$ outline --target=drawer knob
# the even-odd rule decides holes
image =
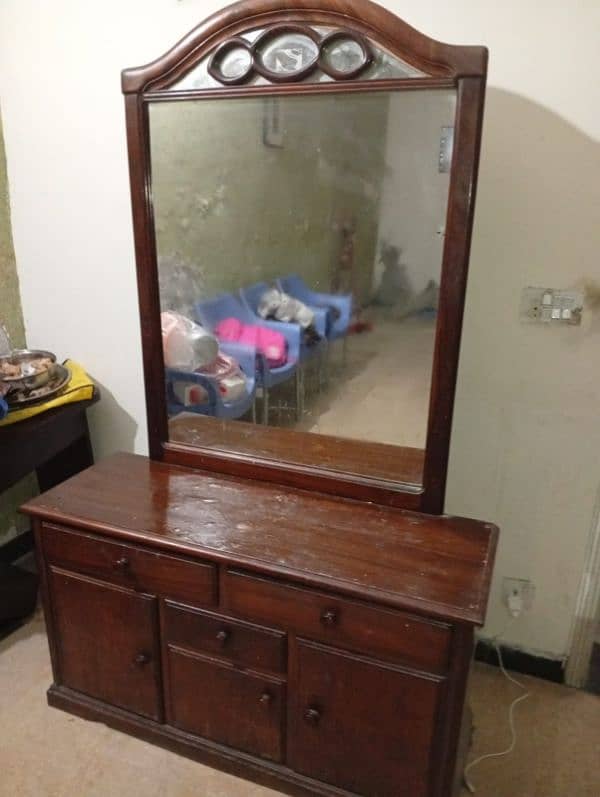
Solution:
[[[220,629],[216,635],[217,641],[223,646],[226,644],[230,637],[230,632],[225,629]]]
[[[140,652],[135,656],[134,661],[137,666],[142,666],[150,662],[150,657],[147,653]]]
[[[120,569],[124,569],[128,568],[130,563],[128,558],[124,556],[116,560],[115,565]]]
[[[272,700],[272,696],[270,692],[266,691],[264,691],[261,695],[259,699],[260,703],[266,706],[270,704]]]
[[[321,712],[317,709],[313,707],[308,707],[305,711],[303,716],[305,721],[309,724],[315,726],[318,724],[321,718]]]
[[[336,611],[332,609],[326,609],[321,615],[321,624],[328,626],[332,626],[336,624],[338,619],[338,615]]]

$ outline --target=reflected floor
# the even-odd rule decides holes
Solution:
[[[340,340],[331,347],[326,368],[328,379],[319,391],[317,363],[307,370],[305,391],[306,395],[303,420],[297,422],[292,412],[272,410],[269,424],[329,435],[420,448],[425,446],[431,373],[435,334],[435,319],[422,316],[412,316],[396,321],[382,311],[370,313],[371,330],[348,336],[345,363],[343,359],[343,344]],[[293,408],[293,398],[282,389],[279,394],[273,392],[273,404],[279,402],[285,407]]]

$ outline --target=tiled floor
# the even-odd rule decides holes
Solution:
[[[51,679],[44,625],[39,616],[0,643],[0,797],[265,797],[276,793],[221,773],[112,730],[99,723],[85,721],[46,706],[45,691]],[[470,773],[479,797],[598,797],[600,793],[600,697],[523,676],[531,692],[531,698],[516,708],[519,742],[511,757],[486,761]],[[507,682],[496,668],[478,664],[475,668],[471,692],[476,728],[472,757],[504,747],[508,742],[507,707],[519,690]]]

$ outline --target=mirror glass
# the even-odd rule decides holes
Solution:
[[[454,90],[430,89],[170,101],[150,104],[151,170],[170,441],[268,454],[268,441],[278,438],[294,462],[310,449],[313,464],[363,472],[370,457],[370,472],[382,478],[399,478],[394,460],[412,455],[420,463],[425,444],[449,181],[449,162],[456,103]],[[342,40],[331,43],[331,58],[338,70],[351,69],[357,54]],[[234,50],[222,65],[233,74],[247,66]],[[275,41],[263,53],[264,60],[278,59]],[[374,443],[367,458],[353,441]],[[332,448],[347,452],[345,458],[327,459]],[[403,480],[419,483],[419,467]]]

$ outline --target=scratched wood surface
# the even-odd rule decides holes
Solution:
[[[303,583],[327,587],[343,593],[451,620],[483,623],[498,529],[491,524],[449,516],[431,516],[247,480],[160,463],[133,454],[116,454],[25,504],[24,512],[40,518],[162,548],[241,565]]]

